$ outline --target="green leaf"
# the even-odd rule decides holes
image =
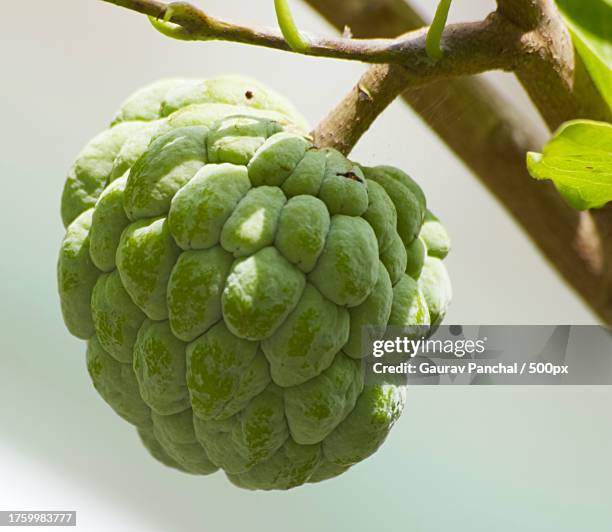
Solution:
[[[527,166],[530,173],[536,180],[552,180],[559,192],[571,207],[580,210],[600,208],[612,200],[612,124],[585,120],[577,120],[563,124],[545,147],[542,154],[531,152],[527,154]]]
[[[612,109],[612,0],[555,0],[570,30],[575,46],[596,86],[608,104]]]

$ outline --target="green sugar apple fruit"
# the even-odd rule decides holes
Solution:
[[[59,257],[58,280],[63,316],[70,333],[88,342],[87,367],[95,388],[116,413],[135,426],[144,444],[157,460],[185,472],[206,475],[222,469],[233,483],[247,489],[284,489],[337,476],[378,449],[404,408],[404,385],[364,382],[363,326],[436,325],[442,320],[451,297],[450,281],[441,261],[449,250],[448,235],[437,218],[427,210],[425,197],[417,184],[400,169],[384,166],[364,168],[332,149],[316,149],[309,140],[305,122],[285,99],[249,79],[226,77],[208,80],[168,79],[144,88],[127,100],[108,129],[93,139],[78,156],[65,183],[61,211],[66,230]]]

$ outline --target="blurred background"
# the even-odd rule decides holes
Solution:
[[[68,335],[61,320],[55,282],[55,263],[63,231],[58,210],[64,178],[74,156],[94,134],[106,127],[116,108],[130,92],[158,78],[173,76],[205,77],[234,72],[256,77],[289,96],[314,125],[356,81],[365,66],[355,63],[305,57],[227,43],[180,43],[155,33],[144,17],[95,0],[55,0],[51,2],[4,2],[0,45],[2,117],[0,131],[2,257],[0,269],[0,510],[78,510],[79,530],[216,531],[362,531],[394,529],[416,531],[612,531],[611,388],[581,387],[447,387],[410,389],[406,411],[380,452],[337,479],[283,493],[251,493],[232,487],[220,473],[206,478],[191,477],[160,466],[147,455],[132,428],[119,419],[95,393],[85,369],[85,345]],[[448,263],[456,296],[446,323],[477,324],[588,324],[597,320],[555,274],[503,210],[468,171],[403,103],[397,101],[377,122],[351,155],[364,164],[392,164],[405,169],[422,184],[431,205],[452,233],[454,247]],[[267,25],[275,24],[272,0],[202,0],[198,2],[212,14],[237,21]],[[512,75],[486,75],[516,103],[538,132],[544,130]],[[451,20],[479,19],[493,8],[493,0],[455,1]],[[294,14],[303,30],[322,33],[333,31],[315,12],[294,0]],[[413,2],[429,19],[435,8],[436,0]]]

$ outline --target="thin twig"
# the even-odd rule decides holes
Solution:
[[[413,31],[396,38],[380,39],[356,39],[341,37],[324,37],[307,35],[308,47],[298,51],[307,55],[360,61],[368,63],[400,64],[412,70],[426,81],[440,78],[474,74],[495,69],[509,70],[514,69],[522,54],[520,32],[508,25],[502,26],[497,18],[489,18],[481,22],[451,25],[446,28],[443,37],[444,48],[447,53],[438,61],[431,60],[426,53],[427,28]],[[145,14],[157,20],[155,26],[169,36],[186,40],[219,40],[236,42],[287,51],[293,51],[279,31],[270,29],[245,26],[224,21],[212,17],[196,7],[186,2],[175,2],[168,4],[154,0],[103,0],[103,1]]]

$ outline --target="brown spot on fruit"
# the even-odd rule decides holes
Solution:
[[[338,174],[337,175],[362,183],[363,183],[363,179],[359,176],[353,172],[349,171],[349,172]]]

